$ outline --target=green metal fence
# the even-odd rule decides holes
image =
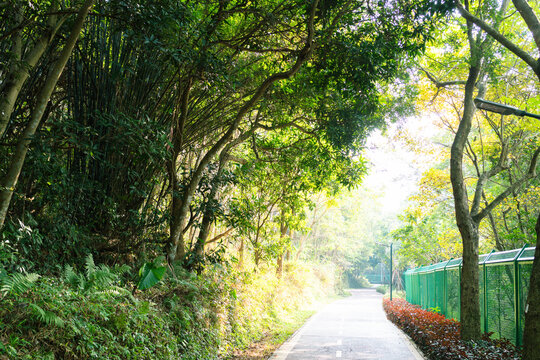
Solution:
[[[484,332],[494,332],[493,337],[497,338],[502,337],[507,338],[517,345],[522,345],[525,309],[531,271],[534,258],[535,247],[524,247],[519,249],[480,255],[479,260],[480,271],[479,278],[481,321],[481,325]],[[405,271],[405,282],[406,298],[409,303],[420,305],[423,309],[437,308],[448,318],[460,319],[460,283],[462,259],[453,259],[448,261]]]
[[[389,268],[386,264],[378,263],[373,269],[369,271],[365,271],[362,275],[372,284],[389,284],[390,275]]]

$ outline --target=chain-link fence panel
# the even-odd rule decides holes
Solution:
[[[521,345],[530,275],[534,258],[535,247],[524,247],[519,249],[480,255],[479,260],[479,297],[482,329],[487,332],[492,332],[494,338],[506,338],[517,345]],[[408,270],[404,274],[406,295],[408,302],[419,305],[424,309],[437,308],[448,318],[460,319],[460,299],[461,259],[454,259],[449,261],[436,264]]]

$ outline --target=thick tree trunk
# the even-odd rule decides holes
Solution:
[[[210,233],[211,226],[215,218],[213,206],[220,186],[219,183],[221,177],[223,173],[223,170],[228,160],[228,150],[226,147],[220,155],[220,159],[218,169],[213,179],[211,190],[204,208],[204,213],[199,234],[195,245],[194,252],[199,256],[203,257],[206,242]]]
[[[167,259],[170,266],[175,259],[184,258],[184,251],[183,234],[185,225],[184,221],[187,211],[183,214],[183,200],[180,194],[180,187],[176,171],[179,155],[182,150],[184,142],[184,129],[188,113],[189,98],[192,86],[192,78],[188,78],[180,96],[178,100],[173,118],[172,131],[172,137],[171,141],[173,145],[171,151],[171,157],[167,165],[167,169],[171,188],[170,218],[169,229],[169,239],[166,251]]]
[[[481,334],[479,295],[479,269],[478,265],[479,257],[478,247],[479,237],[477,224],[472,222],[463,227],[460,227],[460,230],[463,242],[463,258],[460,289],[461,289],[461,319],[461,337],[465,340],[476,340],[480,338]]]
[[[478,231],[478,225],[472,218],[469,208],[468,196],[463,171],[463,153],[471,127],[475,111],[473,100],[473,94],[479,73],[479,66],[471,66],[465,89],[464,110],[451,150],[450,171],[455,207],[456,222],[462,237],[463,247],[463,261],[461,281],[461,337],[465,340],[475,340],[480,338],[481,334],[479,296],[478,242],[479,238]]]
[[[535,256],[531,273],[529,290],[528,294],[525,317],[525,327],[523,337],[523,341],[524,345],[523,350],[523,360],[535,360],[540,359],[540,213],[536,223],[536,238],[537,236]]]
[[[70,34],[63,49],[58,59],[53,65],[39,94],[29,122],[21,135],[13,153],[11,161],[6,174],[0,184],[0,229],[2,228],[5,220],[11,199],[25,160],[29,145],[41,121],[52,93],[67,62],[72,52],[81,31],[87,15],[91,8],[94,4],[94,0],[87,0],[79,12]]]

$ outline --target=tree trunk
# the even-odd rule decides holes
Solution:
[[[242,238],[241,237],[240,244],[238,251],[238,265],[239,269],[243,269],[244,267],[244,239]]]
[[[464,227],[467,229],[460,227],[460,231],[463,242],[463,258],[460,287],[461,293],[461,319],[461,338],[464,340],[478,340],[481,336],[480,307],[479,302],[479,269],[478,265],[479,257],[478,245],[479,241],[478,226],[472,222]]]
[[[261,251],[260,249],[256,247],[254,250],[254,257],[255,267],[256,271],[258,269],[261,258]]]
[[[488,216],[493,233],[493,235],[495,242],[495,246],[498,251],[505,251],[504,245],[502,244],[498,230],[493,215],[490,213]]]
[[[179,95],[178,100],[173,118],[171,141],[172,143],[171,156],[168,162],[167,168],[171,188],[170,219],[169,226],[169,238],[168,245],[166,252],[168,264],[171,266],[174,260],[179,258],[184,259],[184,251],[183,234],[185,225],[184,222],[185,214],[182,215],[183,207],[183,200],[180,194],[180,187],[176,171],[179,155],[182,150],[184,142],[184,129],[188,113],[189,98],[192,86],[192,77],[188,78],[180,96]]]
[[[39,94],[29,122],[21,135],[19,140],[15,148],[9,167],[5,176],[0,184],[0,230],[4,223],[12,196],[20,175],[31,140],[35,133],[40,123],[52,93],[67,62],[72,52],[83,26],[87,15],[91,8],[94,4],[94,0],[87,0],[79,11],[75,22],[65,45],[60,54],[59,58],[53,65]]]
[[[463,168],[463,156],[464,150],[470,130],[475,111],[473,96],[476,81],[479,74],[479,66],[471,65],[465,89],[464,110],[451,150],[450,171],[455,207],[456,222],[462,238],[463,248],[463,260],[461,280],[461,337],[465,340],[475,340],[480,338],[481,334],[479,296],[478,241],[479,241],[478,224],[474,222],[469,210],[468,195],[464,179]]]
[[[536,235],[537,239],[536,244],[535,256],[531,273],[530,282],[525,315],[525,326],[523,336],[523,360],[535,360],[540,359],[540,213],[536,223]]]
[[[276,261],[276,274],[278,278],[281,278],[283,274],[283,254],[279,255]]]
[[[54,15],[50,15],[47,21],[47,25],[42,35],[38,39],[30,51],[29,50],[23,60],[21,57],[22,52],[21,45],[21,31],[16,32],[14,36],[19,37],[14,40],[15,65],[11,67],[10,72],[6,77],[6,80],[2,87],[2,92],[0,95],[0,139],[8,125],[16,100],[21,90],[23,85],[28,78],[31,70],[35,67],[53,38],[58,28],[57,17]],[[51,12],[55,11],[54,3],[50,8]],[[22,23],[22,15],[20,20]]]
[[[223,170],[228,160],[228,150],[226,147],[220,155],[220,159],[217,172],[213,179],[211,190],[204,208],[204,213],[199,234],[193,251],[198,255],[202,257],[204,253],[204,248],[209,235],[211,226],[215,218],[213,206],[220,186],[220,178],[223,174]]]

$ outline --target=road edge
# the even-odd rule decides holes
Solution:
[[[302,334],[305,323],[283,343],[278,347],[268,359],[269,360],[285,360],[288,355],[294,347],[298,342]],[[309,318],[311,319],[313,317],[313,316]],[[309,319],[305,322],[309,321]]]
[[[399,333],[400,335],[407,345],[409,349],[415,358],[417,360],[428,360],[428,359],[417,345],[409,336],[393,323],[394,322],[389,321]]]

